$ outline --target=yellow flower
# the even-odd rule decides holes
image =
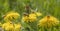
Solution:
[[[15,28],[15,31],[20,31],[21,27],[21,24],[14,24]]]
[[[44,18],[40,20],[38,25],[41,27],[45,27],[49,28],[53,26],[55,26],[59,24],[59,20],[56,18],[52,16],[48,16],[44,17]]]
[[[15,12],[10,12],[6,14],[4,18],[5,21],[10,21],[14,19],[15,20],[19,18],[20,17],[19,13]]]
[[[39,12],[35,12],[37,16],[40,16],[43,15]]]
[[[23,16],[22,20],[25,22],[32,22],[36,21],[37,17],[36,14],[32,13],[28,14],[30,15]]]
[[[25,22],[28,22],[29,20],[28,16],[23,16],[22,20]]]
[[[31,13],[35,14],[37,16],[41,16],[43,14],[39,12],[37,12],[31,9]]]
[[[0,21],[0,26],[2,26],[1,22]]]
[[[32,13],[30,14],[29,15],[29,21],[32,22],[36,21],[37,17],[36,14]]]
[[[7,22],[3,24],[2,28],[6,30],[7,31],[13,31],[14,29],[14,27],[12,23],[11,22]]]

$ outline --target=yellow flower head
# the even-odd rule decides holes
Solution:
[[[31,10],[31,13],[35,14],[37,16],[41,16],[42,14],[42,13],[34,11],[35,10]]]
[[[19,13],[15,12],[8,12],[4,18],[5,21],[10,21],[14,19],[15,20],[19,18],[20,17]]]
[[[49,28],[53,26],[57,26],[55,25],[59,24],[59,20],[56,18],[52,16],[48,16],[44,17],[44,18],[40,20],[38,25],[41,27],[45,27]]]
[[[26,14],[25,12],[22,18],[22,19],[24,22],[28,22],[29,20],[27,12]]]
[[[0,21],[0,26],[2,26],[1,22]]]
[[[15,28],[15,31],[19,31],[21,28],[21,24],[14,24]]]
[[[36,14],[32,13],[30,14],[29,15],[29,21],[32,22],[36,21],[37,17]]]
[[[23,16],[22,20],[25,22],[28,22],[29,20],[28,16]]]
[[[43,15],[39,12],[36,12],[37,17],[38,16],[39,16]]]
[[[23,16],[22,20],[25,22],[32,22],[36,21],[37,18],[36,14],[32,13],[31,14],[24,16]]]
[[[11,22],[7,22],[3,24],[2,27],[4,29],[8,31],[11,30],[11,31],[14,30],[14,27],[12,23]]]

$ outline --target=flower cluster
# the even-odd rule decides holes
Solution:
[[[21,25],[22,24],[13,22],[11,21],[15,21],[19,19],[20,18],[20,14],[16,12],[13,11],[9,12],[4,16],[4,21],[7,21],[2,24],[0,22],[0,26],[1,26],[3,30],[8,31],[20,31],[21,27]]]
[[[21,27],[21,24],[19,23],[16,24],[11,22],[7,22],[3,24],[2,27],[4,30],[9,31],[20,31]]]
[[[33,22],[37,20],[37,17],[41,16],[42,14],[38,12],[34,12],[36,13],[31,13],[27,15],[25,13],[25,16],[23,16],[22,20],[26,22]]]

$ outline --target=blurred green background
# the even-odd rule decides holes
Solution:
[[[39,11],[46,15],[48,13],[58,18],[59,20],[60,18],[60,12],[59,14],[60,10],[60,0],[0,0],[0,21],[2,18],[2,14],[3,16],[6,12],[11,11],[13,10],[18,12],[21,13],[24,11],[25,11],[25,5],[28,4],[29,4],[31,9],[36,10],[34,9],[38,9],[38,11]]]

